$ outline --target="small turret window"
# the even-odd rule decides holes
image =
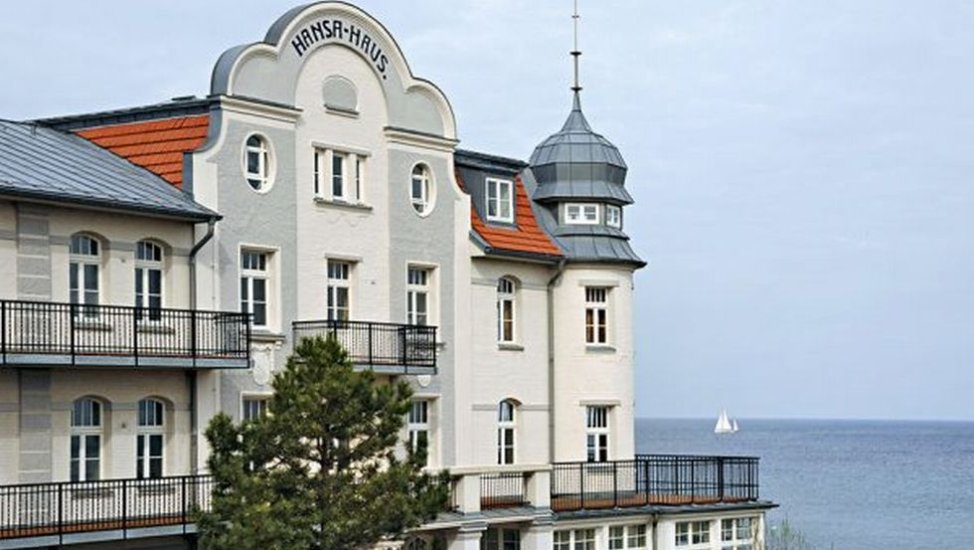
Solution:
[[[565,205],[564,219],[566,224],[590,224],[592,225],[600,223],[599,209],[599,205],[595,204],[589,204],[571,203]]]
[[[617,228],[621,228],[622,224],[621,213],[621,208],[617,206],[607,205],[606,208],[606,225]]]

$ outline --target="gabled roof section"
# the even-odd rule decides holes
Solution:
[[[194,202],[192,198],[156,175],[81,137],[62,131],[31,123],[0,121],[0,196],[39,201],[63,203],[199,221],[218,218],[218,214]]]
[[[79,135],[112,152],[154,173],[177,187],[183,187],[183,155],[199,148],[205,142],[209,126],[209,115],[198,115],[124,124],[119,124],[79,130]]]

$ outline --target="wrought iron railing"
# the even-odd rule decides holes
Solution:
[[[120,538],[126,538],[133,529],[169,527],[176,532],[186,532],[187,526],[193,523],[194,510],[209,510],[214,483],[211,476],[198,475],[143,479],[128,479],[82,482],[47,483],[0,486],[0,548],[7,540],[46,537],[51,541],[62,545],[66,536],[99,531],[121,531]]]
[[[526,494],[526,480],[527,474],[523,472],[499,472],[495,473],[485,473],[480,475],[480,507],[485,510],[490,509],[525,506],[531,506]]]
[[[242,313],[102,305],[0,300],[0,364],[36,365],[197,367],[248,367],[250,352],[250,330],[249,315]]]
[[[637,455],[634,460],[606,462],[585,462],[557,463],[553,465],[551,484],[551,508],[557,511],[657,505],[675,505],[749,502],[758,500],[758,457],[746,457],[677,455]]]
[[[421,373],[436,369],[436,339],[437,327],[428,326],[359,321],[320,320],[316,321],[298,321],[293,323],[294,338],[296,342],[303,338],[319,336],[324,337],[333,337],[344,347],[353,363],[373,367],[394,367],[403,369],[406,374],[413,372]]]

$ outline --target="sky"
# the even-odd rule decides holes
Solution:
[[[974,419],[974,55],[974,3],[964,0],[815,0],[581,0],[582,106],[594,128],[619,146],[629,166],[627,186],[637,203],[626,209],[625,228],[649,266],[637,273],[635,310],[637,415],[660,417],[715,417],[722,407],[741,418]],[[0,24],[0,118],[23,119],[125,107],[207,92],[211,67],[224,48],[261,39],[270,23],[296,3],[264,0],[34,1],[6,4]],[[526,159],[537,143],[560,127],[570,108],[571,0],[414,0],[409,3],[363,0],[357,3],[385,24],[403,49],[415,75],[434,81],[453,103],[463,147]]]

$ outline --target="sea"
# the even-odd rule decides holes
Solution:
[[[730,435],[713,434],[715,419],[638,419],[636,423],[636,448],[638,453],[751,455],[760,457],[760,496],[781,506],[768,515],[769,528],[787,520],[793,529],[801,531],[815,550],[906,550],[952,548],[974,549],[974,422],[738,419],[740,431]]]

